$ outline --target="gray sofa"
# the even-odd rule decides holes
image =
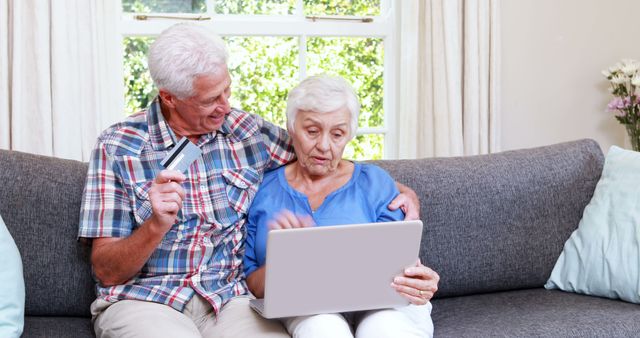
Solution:
[[[414,188],[421,198],[423,219],[425,227],[420,255],[425,263],[441,274],[440,289],[434,302],[433,316],[436,337],[627,337],[640,335],[640,307],[624,302],[542,289],[566,240],[577,226],[584,208],[591,198],[603,165],[603,153],[594,141],[582,140],[540,148],[514,151],[482,156],[375,162],[388,170],[397,180]],[[88,307],[94,298],[88,251],[76,238],[80,202],[86,171],[86,163],[0,150],[0,211],[22,254],[26,287],[26,315],[24,337],[92,337]]]

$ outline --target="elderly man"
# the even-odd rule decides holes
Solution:
[[[92,239],[92,266],[98,282],[96,300],[91,307],[97,337],[289,337],[281,324],[263,319],[250,310],[248,303],[249,294],[242,270],[246,215],[264,172],[287,163],[294,157],[290,139],[285,131],[255,115],[231,108],[229,103],[231,79],[226,65],[227,53],[223,42],[202,26],[179,24],[166,29],[156,40],[149,51],[149,69],[160,94],[148,108],[107,129],[99,136],[90,162],[81,215],[79,237]],[[163,169],[160,163],[181,137],[186,137],[202,150],[202,154],[185,173]],[[392,202],[392,208],[407,208],[416,218],[417,201],[413,192],[409,191]]]

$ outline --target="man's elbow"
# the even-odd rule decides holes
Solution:
[[[113,273],[110,271],[94,264],[93,267],[94,275],[98,281],[98,283],[102,286],[108,287],[118,285],[124,284],[126,281],[119,278]]]
[[[111,253],[114,251],[113,244],[120,239],[110,238],[100,238],[94,240],[92,244],[91,261],[93,273],[99,284],[106,287],[120,285],[126,283],[127,279],[122,277],[122,275],[118,270],[118,266],[117,261]]]

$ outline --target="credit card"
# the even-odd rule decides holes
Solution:
[[[188,170],[188,169],[193,162],[201,156],[202,150],[185,137],[184,137],[178,141],[178,142],[165,158],[161,161],[161,165],[166,169],[172,170],[176,170],[182,173]]]

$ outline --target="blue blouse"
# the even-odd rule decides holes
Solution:
[[[387,172],[375,165],[354,163],[355,167],[352,177],[347,183],[335,191],[329,194],[315,212],[312,211],[306,196],[289,185],[286,179],[284,166],[265,174],[263,181],[250,208],[248,216],[244,261],[244,271],[247,276],[266,262],[266,245],[268,229],[268,222],[281,210],[286,209],[296,214],[312,216],[316,226],[351,224],[392,221],[402,220],[404,216],[403,212],[399,209],[392,211],[388,209],[388,205],[399,193],[394,181]]]

